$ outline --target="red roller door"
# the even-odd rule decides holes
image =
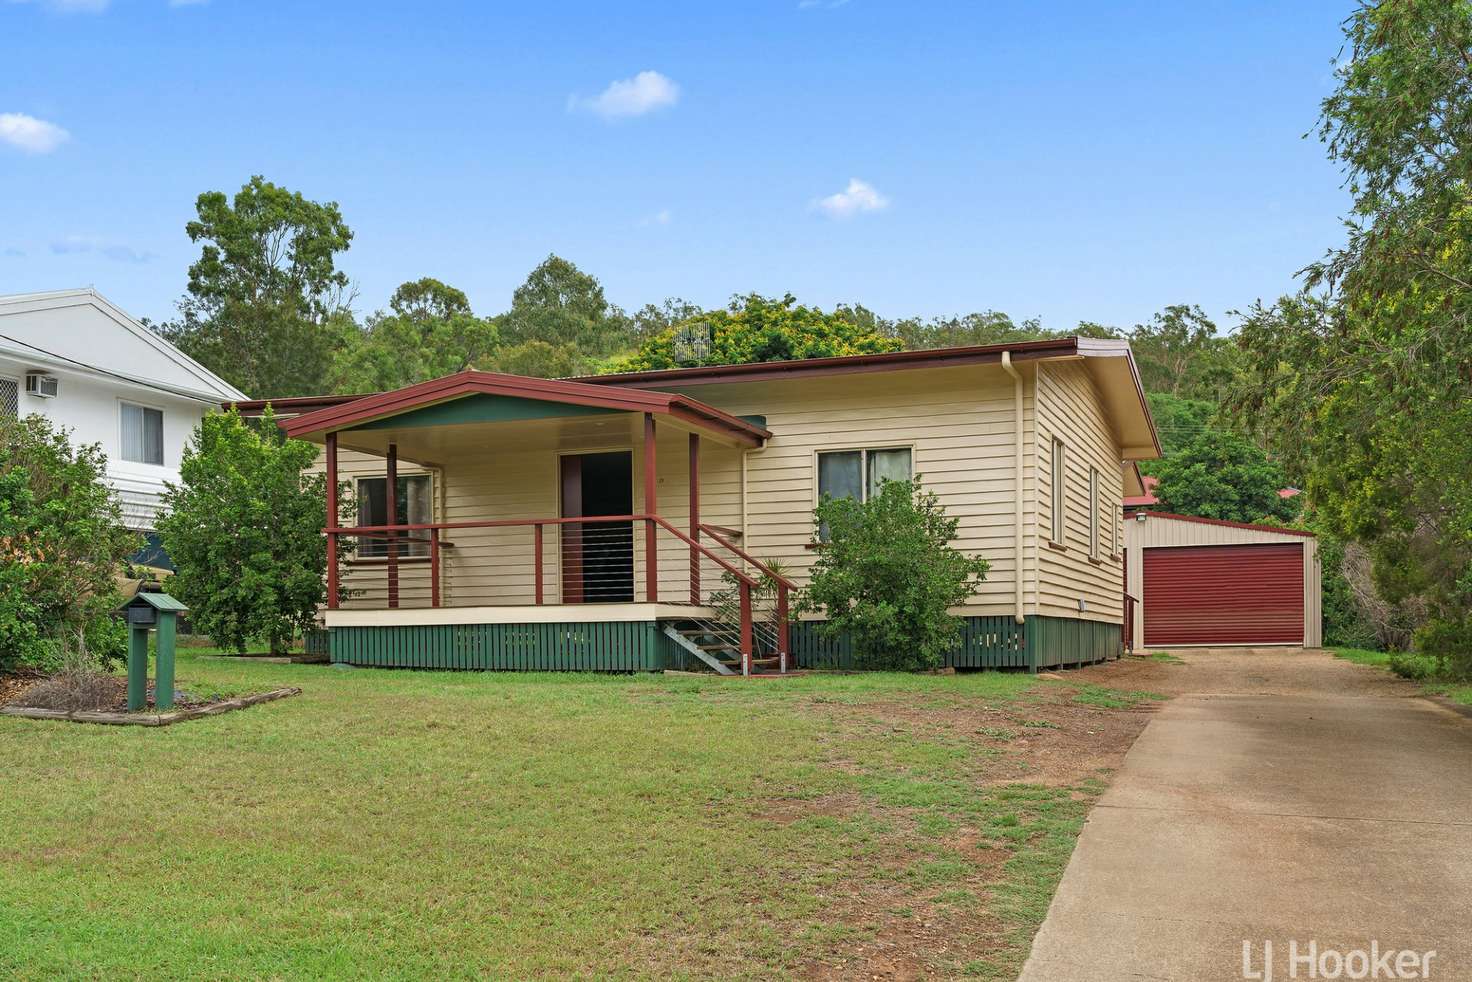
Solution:
[[[1302,644],[1304,635],[1304,589],[1303,548],[1301,544],[1244,545],[1148,548],[1144,552],[1144,645],[1150,647],[1178,644]]]

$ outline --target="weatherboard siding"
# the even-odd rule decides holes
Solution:
[[[939,497],[948,514],[959,519],[956,547],[987,558],[992,568],[972,601],[956,609],[966,615],[1012,614],[1014,607],[1014,408],[1012,379],[997,365],[986,365],[756,383],[700,385],[683,391],[733,415],[761,414],[773,435],[764,449],[746,451],[745,547],[756,556],[782,558],[797,583],[805,586],[817,554],[806,546],[812,539],[818,451],[911,446],[914,470]],[[1024,529],[1034,525],[1036,466],[1029,455],[1024,470]],[[1024,399],[1024,442],[1032,441],[1031,386]]]
[[[816,496],[818,451],[909,446],[915,470],[959,524],[956,546],[992,565],[978,592],[955,612],[976,618],[1014,613],[1014,412],[1012,379],[996,364],[672,388],[734,415],[762,415],[773,435],[764,448],[743,451],[701,439],[701,520],[746,533],[737,542],[760,559],[780,559],[800,586],[806,584],[817,554],[809,547]],[[1024,381],[1023,566],[1024,607],[1027,614],[1118,623],[1122,618],[1121,570],[1111,530],[1123,492],[1119,445],[1108,425],[1098,391],[1081,362],[1019,364]],[[484,454],[458,453],[435,473],[435,518],[446,522],[553,517],[559,514],[558,453],[629,450],[632,454],[634,512],[643,510],[643,445],[625,432],[560,448],[516,449],[515,431],[508,431],[503,450],[489,436]],[[531,528],[459,529],[444,533],[442,603],[448,606],[531,604],[535,598]],[[658,425],[658,506],[660,514],[681,530],[689,529],[688,434],[671,424]],[[1051,518],[1050,443],[1056,433],[1068,445],[1067,553],[1047,548]],[[667,533],[659,533],[659,599],[669,603],[689,599],[689,548]],[[386,576],[382,566],[355,566],[344,583],[358,594],[344,601],[346,610],[386,607]],[[561,602],[559,531],[550,526],[544,534],[543,590],[546,604]],[[1088,469],[1091,463],[1100,472],[1101,563],[1088,562]],[[401,563],[401,606],[429,606],[428,563]],[[343,450],[339,466],[344,478],[384,474],[383,459]],[[645,599],[644,534],[635,528],[635,600]],[[720,573],[704,560],[701,577],[708,586]],[[401,474],[423,471],[402,461]]]
[[[1043,615],[1121,623],[1123,618],[1122,564],[1111,550],[1123,493],[1120,446],[1105,417],[1101,396],[1082,362],[1040,363],[1037,378],[1038,427],[1034,458],[1039,482],[1036,496],[1037,518],[1033,533],[1041,538],[1037,555],[1038,596],[1035,611]],[[1063,543],[1050,544],[1053,525],[1052,458],[1054,438],[1062,439],[1065,449],[1065,506]],[[1091,466],[1099,472],[1099,551],[1090,557],[1090,503],[1089,478]]]

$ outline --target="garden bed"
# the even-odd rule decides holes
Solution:
[[[242,696],[216,691],[194,693],[176,689],[174,707],[164,712],[156,708],[154,681],[148,681],[145,709],[130,712],[127,707],[127,679],[120,676],[97,676],[86,679],[81,692],[56,693],[47,684],[61,680],[38,673],[0,675],[0,714],[30,719],[50,719],[118,725],[164,726],[191,719],[215,715],[298,694],[300,688],[288,687]]]

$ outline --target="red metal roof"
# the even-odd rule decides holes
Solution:
[[[1123,508],[1129,508],[1152,506],[1158,504],[1158,499],[1153,492],[1159,483],[1159,478],[1152,476],[1144,476],[1142,480],[1145,490],[1144,494],[1123,497]]]
[[[674,385],[691,385],[881,371],[896,368],[922,368],[985,362],[1000,362],[1002,351],[1010,351],[1014,362],[1072,355],[1078,353],[1078,338],[1063,338],[1002,344],[888,352],[873,354],[653,370],[579,377],[576,381],[607,386]]]
[[[493,394],[572,405],[593,406],[621,411],[659,413],[723,434],[755,447],[771,435],[769,430],[682,395],[631,389],[614,390],[572,381],[538,379],[470,370],[381,394],[325,406],[286,421],[281,427],[289,437],[349,428],[353,425],[473,394]]]

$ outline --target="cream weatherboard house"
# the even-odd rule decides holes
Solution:
[[[0,415],[41,415],[70,430],[74,442],[100,444],[107,457],[107,481],[118,493],[127,527],[152,536],[165,481],[178,481],[181,452],[204,414],[226,400],[242,399],[245,395],[183,354],[92,289],[0,295]],[[156,537],[152,537],[144,561],[160,562]]]
[[[327,535],[334,549],[354,551],[342,583],[332,576],[324,615],[334,660],[356,664],[465,668],[649,670],[705,664],[725,673],[847,663],[849,645],[823,639],[790,608],[814,561],[812,510],[822,494],[866,497],[886,478],[920,475],[960,524],[957,547],[991,562],[984,584],[956,612],[967,625],[952,665],[1038,667],[1100,660],[1120,653],[1124,617],[1121,500],[1142,490],[1134,461],[1159,456],[1159,447],[1130,350],[1124,342],[1069,338],[1029,343],[601,376],[560,382],[470,371],[375,396],[277,400],[274,408],[289,435],[323,445],[322,467],[355,492],[353,508],[329,503]]]

